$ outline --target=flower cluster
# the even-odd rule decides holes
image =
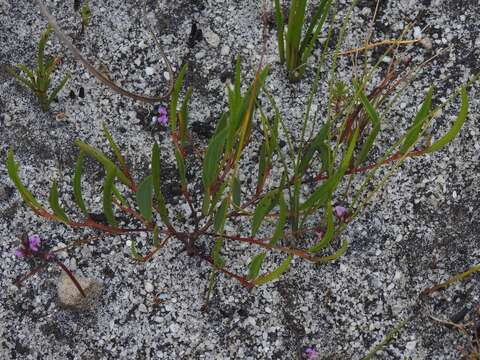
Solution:
[[[157,123],[162,125],[166,125],[168,122],[168,117],[167,110],[165,107],[161,106],[159,106],[157,112],[158,110],[158,116],[153,116],[152,119],[152,125],[156,124]]]
[[[15,256],[19,258],[24,257],[32,253],[36,253],[40,250],[41,240],[39,236],[35,234],[28,237],[27,241],[22,242],[22,247],[20,248],[15,251]]]

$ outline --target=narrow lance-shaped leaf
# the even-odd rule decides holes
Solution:
[[[341,247],[334,253],[331,255],[318,258],[315,262],[318,263],[325,263],[333,261],[342,256],[346,253],[349,244],[347,240],[344,240],[342,243]]]
[[[219,267],[224,267],[225,261],[221,258],[220,253],[223,246],[223,240],[222,236],[223,234],[226,217],[229,203],[226,197],[222,202],[215,215],[214,222],[214,229],[220,236],[216,238],[215,244],[212,250],[211,254],[214,264]]]
[[[182,146],[184,147],[187,145],[188,141],[188,131],[187,133],[188,125],[188,103],[193,89],[190,85],[187,90],[184,98],[182,104],[179,119],[179,126],[180,138]]]
[[[112,205],[113,192],[114,180],[116,176],[117,171],[115,166],[106,168],[106,175],[104,180],[103,191],[103,211],[108,223],[113,226],[116,226],[117,224],[113,210]]]
[[[161,191],[160,166],[160,153],[158,144],[154,143],[152,150],[152,162],[151,166],[152,170],[152,175],[153,187],[157,201],[159,213],[161,219],[169,228],[171,225],[168,216],[168,211],[165,204],[165,200],[163,195]]]
[[[326,202],[325,210],[325,214],[327,226],[326,230],[321,240],[308,249],[309,253],[314,253],[320,251],[325,248],[329,245],[333,237],[334,233],[334,220],[333,211],[330,199]]]
[[[53,90],[50,95],[48,99],[48,104],[49,104],[57,97],[59,93],[63,88],[68,80],[69,80],[70,76],[69,74],[66,74],[61,81]]]
[[[36,86],[35,84],[35,80],[32,80],[32,81],[18,74],[17,73],[14,68],[8,65],[5,65],[4,69],[13,77],[18,81],[20,82],[31,89],[33,91],[35,91]],[[18,67],[22,65],[16,65]]]
[[[283,273],[287,271],[293,258],[293,256],[289,255],[276,269],[271,272],[264,275],[254,280],[254,285],[259,286],[272,281],[280,277]]]
[[[400,148],[400,153],[406,153],[409,149],[417,140],[424,124],[427,119],[430,112],[431,105],[433,93],[433,88],[430,88],[422,105],[416,116],[412,125],[405,136],[405,140]]]
[[[46,29],[42,32],[39,43],[37,54],[37,70],[39,75],[42,76],[44,75],[44,51],[46,43],[50,34],[53,30],[49,24]]]
[[[379,132],[380,128],[380,119],[376,111],[361,88],[358,89],[359,93],[360,99],[367,115],[372,124],[372,128],[370,133],[362,147],[358,156],[356,160],[356,166],[359,166],[366,158]]]
[[[88,216],[88,211],[84,202],[82,194],[81,185],[81,178],[83,166],[83,162],[86,154],[82,151],[80,151],[77,160],[75,172],[73,180],[73,188],[74,200],[85,216]]]
[[[326,139],[328,135],[329,128],[329,124],[327,123],[322,126],[322,128],[318,133],[308,145],[306,148],[296,172],[296,176],[300,178],[305,174],[314,155],[316,151],[321,151],[322,149],[321,145],[323,144]]]
[[[115,185],[114,184],[112,188],[113,190],[113,194],[114,196],[121,204],[123,206],[126,208],[130,208],[130,206],[124,196],[123,196]]]
[[[255,236],[266,215],[272,210],[278,201],[278,190],[272,190],[263,196],[263,197],[258,203],[253,215],[251,229],[251,237]]]
[[[278,198],[279,208],[279,214],[277,224],[273,235],[269,243],[271,245],[275,245],[278,241],[284,234],[284,230],[287,218],[288,212],[287,204],[284,198],[283,192],[280,191]]]
[[[266,256],[266,252],[261,252],[263,253],[258,254],[253,258],[249,264],[248,280],[249,279],[253,279],[257,277],[259,273],[264,260]]]
[[[265,181],[267,177],[270,166],[267,148],[268,145],[264,142],[263,142],[260,148],[259,161],[258,176],[257,181],[256,194],[260,194],[264,186]]]
[[[137,190],[136,197],[137,204],[141,214],[144,219],[149,223],[152,219],[153,214],[152,210],[153,202],[152,204],[153,188],[153,181],[152,176],[147,176],[139,185]]]
[[[227,129],[224,129],[221,131],[211,139],[207,148],[203,162],[203,166],[202,179],[204,187],[207,193],[209,193],[211,185],[213,184],[217,177],[219,163],[219,159],[223,149],[227,132]]]
[[[56,181],[53,181],[50,192],[49,198],[49,202],[55,216],[60,220],[65,223],[66,223],[70,222],[63,208],[60,206],[58,196],[58,190],[57,186]]]
[[[426,149],[426,152],[429,153],[435,152],[441,149],[456,137],[463,125],[467,118],[469,105],[468,102],[468,96],[467,91],[464,86],[461,89],[461,107],[456,119],[451,128],[443,137],[436,141],[436,142]]]
[[[116,175],[118,178],[124,185],[129,186],[131,185],[131,181],[123,174],[111,160],[107,158],[105,154],[99,150],[79,140],[76,140],[76,144],[80,149],[88,155],[92,157],[96,160],[101,163],[103,167],[107,170],[113,167],[116,171]]]
[[[26,204],[30,207],[35,210],[43,210],[42,206],[35,198],[26,188],[21,181],[18,175],[18,166],[15,162],[13,155],[13,151],[10,147],[7,154],[7,162],[6,164],[9,176],[11,180],[19,191],[22,198]]]
[[[283,196],[283,192],[280,192],[278,197],[279,209],[280,207],[278,221],[273,235],[269,243],[271,245],[275,245],[280,238],[284,233],[284,229],[287,217],[287,205]],[[266,256],[266,252],[262,252],[256,255],[252,260],[249,265],[249,279],[253,279],[257,277],[261,269],[261,267]]]
[[[280,3],[280,0],[275,0],[274,4],[275,8],[275,15],[277,34],[277,39],[278,49],[280,61],[283,64],[285,61],[285,55],[284,32],[284,20]]]
[[[344,157],[340,166],[336,173],[327,180],[313,192],[306,202],[301,205],[301,210],[306,210],[310,211],[315,208],[322,205],[326,202],[328,198],[330,193],[333,193],[341,179],[344,175],[350,163],[355,147],[359,134],[359,129],[357,128],[344,155]]]
[[[187,185],[186,170],[184,157],[181,151],[177,148],[175,148],[175,157],[179,173],[180,179],[182,186],[182,191],[186,190]]]
[[[177,106],[179,94],[181,89],[183,85],[185,75],[189,65],[185,64],[181,69],[179,73],[175,82],[171,97],[169,108],[169,119],[172,133],[175,133],[177,129]]]
[[[159,234],[158,226],[159,225],[155,224],[153,234],[153,245],[157,248],[159,248],[161,244],[160,245]]]
[[[232,180],[232,196],[233,204],[235,207],[239,207],[241,202],[241,193],[240,182],[237,176],[234,176]]]
[[[131,256],[134,260],[138,261],[142,260],[142,256],[140,256],[140,255],[137,248],[135,240],[132,239],[131,242],[131,247],[130,245],[131,251]]]
[[[312,52],[316,41],[324,24],[326,19],[333,0],[323,0],[321,4],[317,8],[311,23],[306,33],[303,41],[300,47],[301,61],[302,64],[306,63]],[[304,72],[304,67],[302,67],[301,71]],[[316,25],[315,31],[313,33],[313,29]]]
[[[113,138],[107,127],[105,123],[103,123],[103,131],[104,135],[107,139],[107,140],[119,163],[122,171],[125,173],[127,167],[125,159],[120,150],[120,149]]]

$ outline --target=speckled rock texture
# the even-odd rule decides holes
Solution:
[[[479,85],[471,87],[469,120],[456,140],[439,153],[406,161],[360,217],[341,235],[351,241],[346,255],[331,264],[316,266],[295,259],[291,270],[278,281],[250,291],[220,275],[208,311],[201,311],[210,270],[203,262],[187,256],[179,243],[169,242],[153,261],[141,265],[130,258],[129,236],[108,236],[61,254],[64,264],[81,277],[102,280],[104,287],[95,306],[81,312],[63,308],[57,297],[57,280],[61,271],[53,266],[31,278],[19,289],[11,285],[16,277],[29,271],[29,264],[14,257],[22,233],[39,234],[48,246],[59,247],[92,234],[87,231],[75,231],[39,218],[26,208],[7,176],[5,161],[7,149],[11,145],[21,166],[20,175],[39,200],[46,201],[51,180],[57,178],[63,204],[74,209],[71,183],[77,152],[73,141],[78,138],[107,151],[101,128],[104,121],[126,153],[136,175],[146,174],[153,140],[160,142],[162,150],[163,189],[169,203],[183,214],[186,208],[179,196],[178,181],[166,127],[150,125],[154,107],[120,96],[96,81],[52,35],[46,51],[63,57],[55,82],[67,70],[72,76],[49,113],[42,113],[33,95],[5,74],[0,74],[0,359],[130,359],[303,359],[306,346],[315,346],[321,359],[360,359],[402,319],[413,317],[396,339],[377,354],[377,359],[459,359],[475,350],[472,326],[479,327],[480,281],[478,275],[428,298],[419,298],[421,291],[480,262],[480,118]],[[226,108],[225,82],[232,76],[236,54],[241,54],[243,76],[251,80],[262,53],[262,3],[257,0],[204,0],[148,1],[149,16],[176,71],[188,62],[187,82],[194,88],[190,110],[193,135],[205,145],[219,116]],[[423,36],[429,40],[403,48],[413,67],[439,53],[419,74],[383,119],[384,131],[377,144],[379,154],[408,127],[430,84],[436,87],[435,104],[445,101],[456,87],[480,70],[480,2],[476,0],[381,0],[371,41],[397,38],[410,22],[414,27],[405,37]],[[151,95],[162,94],[166,86],[166,69],[148,31],[138,1],[90,0],[92,19],[84,35],[79,35],[80,21],[71,1],[48,1],[49,8],[78,48],[112,79],[131,91]],[[34,65],[38,38],[46,23],[33,1],[0,0],[0,63]],[[298,135],[305,102],[312,81],[318,48],[302,81],[291,84],[277,59],[274,25],[267,30],[265,61],[272,66],[266,87],[275,97],[292,133]],[[377,1],[360,0],[354,9],[343,50],[361,46]],[[101,212],[102,168],[88,161],[84,181],[85,198],[94,212]],[[435,120],[433,135],[445,133],[455,116],[459,101],[455,101]],[[256,181],[255,146],[250,160],[242,164],[243,182]],[[230,246],[235,270],[253,254],[252,250]],[[347,81],[352,73],[351,57],[342,57],[339,63],[338,77]],[[445,320],[455,317],[470,330],[465,334],[432,318]],[[322,81],[320,94],[314,103],[315,110],[324,106],[326,81]],[[337,18],[345,16],[350,1],[339,0]],[[235,231],[248,231],[248,223],[228,224]],[[140,252],[148,247],[146,237],[136,237]],[[369,52],[372,64],[383,52],[378,49]],[[267,266],[280,259],[273,256]]]

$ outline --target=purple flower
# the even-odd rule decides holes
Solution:
[[[315,359],[319,354],[317,350],[313,347],[309,347],[305,349],[304,352],[306,354],[307,358],[311,359]]]
[[[334,209],[335,216],[338,218],[342,218],[346,216],[348,211],[347,210],[345,207],[341,206],[335,206]]]
[[[159,124],[166,125],[168,122],[167,111],[165,107],[161,106],[158,109],[158,113],[159,115],[157,119],[157,121]]]
[[[39,248],[41,240],[39,236],[37,235],[32,235],[28,237],[28,244],[31,251],[36,252],[40,249]]]
[[[20,249],[17,249],[15,252],[15,256],[19,258],[23,257],[25,256],[24,252]]]

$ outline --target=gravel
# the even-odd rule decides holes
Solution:
[[[360,217],[341,235],[351,243],[346,255],[331,264],[316,266],[295,259],[289,272],[278,281],[250,291],[220,275],[207,311],[202,311],[210,272],[203,262],[187,256],[180,245],[172,241],[150,262],[141,265],[130,258],[131,236],[112,236],[57,254],[79,276],[103,287],[93,306],[79,312],[63,307],[56,294],[60,270],[53,266],[27,280],[19,290],[11,283],[30,269],[28,263],[14,258],[22,233],[38,234],[56,249],[89,235],[89,231],[74,231],[37,217],[25,207],[9,179],[5,166],[6,149],[11,145],[20,164],[20,175],[37,198],[46,201],[51,180],[57,178],[64,205],[74,209],[71,185],[77,152],[73,141],[78,138],[107,151],[101,128],[104,121],[125,152],[136,174],[146,174],[152,141],[161,143],[165,192],[170,203],[179,209],[177,223],[181,224],[186,208],[180,200],[173,155],[168,146],[168,130],[150,126],[154,108],[121,96],[97,82],[52,35],[46,47],[47,53],[62,55],[61,72],[69,71],[71,78],[48,114],[41,113],[33,95],[0,71],[0,285],[0,359],[300,359],[306,346],[315,346],[321,359],[360,359],[404,318],[412,317],[399,335],[376,356],[380,359],[458,359],[473,350],[473,337],[431,318],[446,320],[464,313],[462,324],[479,323],[479,275],[425,299],[420,292],[479,262],[480,204],[479,86],[470,89],[470,116],[459,137],[441,152],[406,161]],[[261,1],[183,0],[174,2],[148,2],[150,15],[175,71],[188,62],[187,80],[194,88],[190,109],[191,123],[198,140],[205,143],[226,104],[225,85],[233,76],[235,56],[241,54],[243,78],[251,79],[262,55]],[[414,27],[407,37],[423,36],[422,44],[407,46],[407,57],[416,65],[439,53],[404,93],[384,119],[385,130],[378,140],[378,153],[408,127],[429,85],[436,85],[436,104],[446,101],[454,88],[480,70],[480,5],[475,1],[431,0],[394,0],[380,3],[372,39],[378,41],[398,36],[411,21]],[[113,80],[131,91],[153,96],[164,92],[168,74],[142,19],[139,3],[114,0],[89,0],[92,17],[84,35],[79,35],[80,21],[71,2],[55,1],[47,3],[61,25],[87,57]],[[31,1],[0,0],[0,63],[34,65],[38,36],[46,24]],[[272,27],[268,33],[264,60],[272,65],[266,87],[273,93],[293,135],[299,135],[304,104],[313,77],[317,48],[303,80],[290,84],[276,57],[276,34]],[[360,0],[354,10],[352,26],[348,27],[344,50],[361,47],[376,1]],[[93,212],[101,213],[101,168],[88,161],[84,187],[85,198]],[[228,244],[233,270],[243,271],[241,266],[254,252],[241,246]],[[434,121],[434,138],[445,132],[455,117],[456,107],[450,106]],[[253,145],[250,160],[242,163],[242,181],[255,180],[256,168]],[[352,72],[349,58],[340,58],[338,78],[348,80]],[[248,230],[248,224],[233,223],[227,228],[241,233]],[[148,247],[146,236],[134,238],[142,252]],[[345,14],[348,2],[341,0],[339,18]],[[281,257],[272,256],[266,266],[277,264]],[[322,109],[323,97],[314,101],[314,108]],[[376,59],[382,52],[374,49],[369,55]],[[322,82],[319,89],[323,95],[327,83]]]

